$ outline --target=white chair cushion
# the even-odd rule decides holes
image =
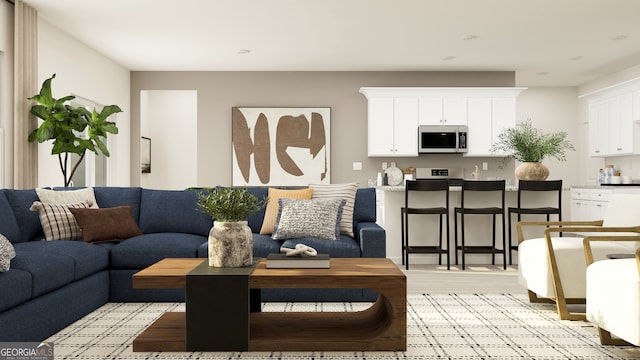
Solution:
[[[545,239],[538,238],[525,240],[518,246],[518,265],[519,283],[540,296],[548,298],[555,298],[555,294]],[[553,244],[565,298],[585,298],[586,292],[585,286],[586,282],[585,277],[586,263],[583,246],[583,237],[558,237],[552,239]],[[592,249],[595,260],[605,259],[607,254],[620,253],[631,253],[635,250],[628,247],[630,243],[598,242],[592,242]]]
[[[623,259],[596,261],[587,268],[586,275],[586,318],[599,327],[608,331],[613,335],[619,337],[632,344],[640,346],[640,279],[635,258],[631,259]]]

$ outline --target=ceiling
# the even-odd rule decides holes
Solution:
[[[133,71],[157,70],[272,71],[515,71],[517,86],[574,86],[640,64],[640,0],[164,0],[23,0],[38,10],[40,17]]]

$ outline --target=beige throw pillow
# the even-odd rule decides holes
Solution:
[[[282,198],[310,200],[312,197],[313,189],[288,190],[284,190],[273,188],[268,188],[268,196],[269,200],[266,207],[262,226],[259,234],[272,234],[275,227],[279,209],[279,202],[278,200]]]
[[[93,188],[89,187],[89,188],[74,190],[54,190],[38,188],[35,189],[40,201],[44,203],[61,205],[66,204],[77,204],[86,201],[91,201],[91,208],[98,208]]]
[[[331,198],[340,198],[346,200],[342,213],[342,217],[340,223],[340,232],[351,237],[354,237],[353,224],[353,218],[356,194],[358,187],[357,181],[352,183],[338,184],[312,184],[309,186],[313,191],[312,199]]]

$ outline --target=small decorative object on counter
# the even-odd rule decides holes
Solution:
[[[388,180],[388,175],[385,171],[383,178],[383,185],[385,186],[389,185]]]
[[[382,173],[380,172],[378,172],[376,182],[377,186],[382,186],[383,184],[383,180]]]
[[[397,167],[395,162],[392,162],[390,167],[386,169],[385,174],[388,178],[388,182],[387,185],[396,186],[402,185],[404,181],[404,175],[402,171]]]
[[[598,174],[597,175],[596,180],[596,184],[599,185],[603,184],[604,178],[604,173],[603,169],[600,169]]]
[[[614,170],[614,165],[608,164],[606,165],[605,166],[603,180],[602,184],[611,184],[612,182],[613,177],[615,173]]]

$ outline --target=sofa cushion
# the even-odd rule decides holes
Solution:
[[[153,190],[143,189],[141,197],[141,209],[139,225],[143,233],[162,233],[166,232],[181,233],[207,236],[213,224],[211,217],[197,209],[197,192],[191,191]]]
[[[38,197],[34,189],[25,190],[5,189],[4,192],[12,209],[18,226],[20,237],[19,239],[9,238],[13,243],[36,240],[42,239],[44,235],[38,214],[29,210],[34,201],[39,201]]]
[[[33,241],[35,242],[22,243],[15,248],[25,252],[38,252],[51,254],[71,259],[74,265],[71,272],[73,280],[77,280],[107,268],[109,264],[109,254],[108,249],[79,241]]]
[[[138,187],[95,187],[94,191],[97,203],[102,208],[106,208],[127,205],[131,206],[134,219],[138,224],[140,213],[140,205],[142,188]]]
[[[354,237],[353,217],[356,194],[358,187],[358,183],[352,182],[353,183],[339,184],[313,184],[309,185],[309,188],[313,189],[312,199],[329,198],[340,198],[345,200],[345,204],[342,213],[342,217],[340,221],[340,232],[352,237]]]
[[[346,201],[340,198],[324,198],[313,200],[283,199],[279,199],[279,210],[275,228],[273,235],[273,239],[279,240],[303,237],[316,237],[331,240],[336,240],[340,235],[340,221],[342,216],[342,212]]]
[[[354,207],[354,223],[365,222],[376,222],[376,193],[374,188],[359,188],[356,193],[356,197]]]
[[[294,199],[301,199],[310,200],[313,193],[313,189],[285,190],[273,188],[268,188],[268,202],[266,206],[263,222],[260,232],[260,234],[272,234],[275,226],[279,208],[279,199],[283,198]]]
[[[74,216],[69,210],[70,207],[79,208],[87,208],[91,206],[90,202],[86,201],[75,204],[55,204],[43,203],[39,201],[35,201],[29,210],[38,212],[42,228],[47,241],[58,240],[73,240],[81,238],[82,235]]]
[[[0,234],[3,234],[7,239],[13,243],[20,242],[21,237],[16,219],[13,213],[12,208],[6,196],[4,191],[0,191]]]
[[[9,240],[4,236],[0,233],[0,272],[6,272],[10,270],[10,265],[11,261],[16,255],[15,250],[13,246]]]
[[[83,241],[91,243],[126,239],[143,234],[134,220],[130,205],[126,205],[110,208],[90,209],[76,208],[69,208],[69,210],[74,216],[82,233]]]
[[[193,258],[197,257],[198,247],[208,240],[205,236],[181,233],[156,233],[154,234],[145,234],[125,240],[112,247],[111,252],[111,267],[118,269],[142,269],[164,258]]]
[[[36,188],[35,190],[41,202],[45,203],[62,205],[65,204],[74,204],[86,201],[90,203],[92,208],[96,208],[98,207],[93,188],[89,188],[73,189],[65,188],[54,190],[42,188]]]
[[[252,233],[259,234],[261,229],[265,214],[266,207],[262,207],[261,209],[254,213],[249,216],[247,220],[248,221],[248,225],[251,229]],[[262,187],[250,187],[246,189],[250,193],[257,196],[259,201],[263,201],[268,195],[268,188]]]
[[[361,250],[357,242],[352,238],[341,234],[339,239],[335,241],[328,241],[324,239],[314,238],[304,238],[290,239],[283,242],[282,246],[291,249],[295,248],[295,245],[300,243],[312,247],[317,250],[318,253],[323,253],[328,254],[332,257],[345,258],[361,258]]]
[[[31,296],[36,297],[62,287],[70,283],[74,280],[74,272],[75,264],[71,257],[42,251],[22,250],[23,245],[29,245],[36,242],[24,242],[15,245],[16,249],[16,256],[12,262],[12,268],[10,274],[14,269],[26,271],[31,274],[32,281],[31,283],[32,287]]]
[[[32,288],[32,278],[30,273],[26,271],[17,269],[15,268],[8,272],[0,274],[0,292],[3,294],[0,297],[0,311],[3,311],[26,301],[31,298]]]

